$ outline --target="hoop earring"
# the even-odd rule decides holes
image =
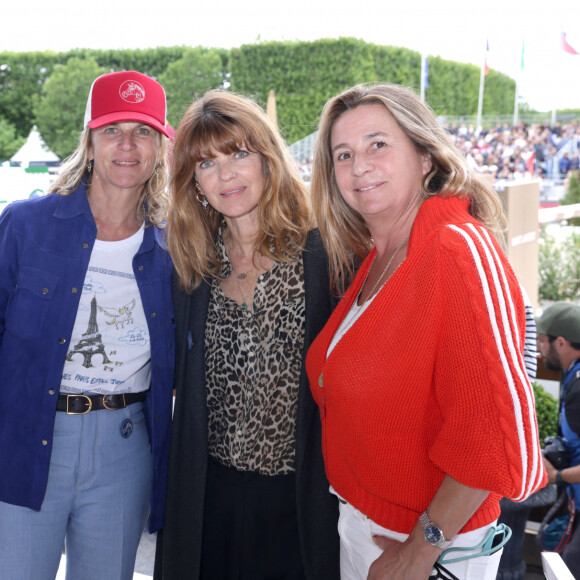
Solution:
[[[195,184],[196,192],[197,190],[196,197],[197,201],[202,205],[203,209],[207,211],[209,204],[206,197],[201,191],[201,189],[196,179],[194,183]]]
[[[209,204],[206,197],[203,195],[202,194],[200,199],[200,195],[199,192],[196,196],[197,201],[202,205],[203,209],[207,211]]]
[[[93,160],[89,160],[86,167],[86,171],[89,173],[91,173],[93,168]]]

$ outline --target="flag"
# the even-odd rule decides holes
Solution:
[[[566,52],[573,55],[577,55],[580,54],[580,53],[573,48],[568,42],[566,38],[566,33],[562,31],[561,36],[561,49]]]
[[[488,75],[490,70],[487,62],[488,58],[489,50],[489,44],[487,39],[486,41],[486,50],[484,64],[484,76],[486,76]]]
[[[426,90],[429,89],[429,74],[428,57],[424,55],[423,71],[424,87]]]
[[[532,153],[525,162],[526,170],[527,168],[528,172],[534,175],[535,165],[535,152],[532,152]]]

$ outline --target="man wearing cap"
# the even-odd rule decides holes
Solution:
[[[545,457],[544,462],[550,483],[568,484],[573,488],[577,504],[580,505],[580,306],[565,301],[549,306],[537,321],[538,349],[547,368],[562,371],[560,395],[559,430],[566,442],[570,454],[571,462],[570,467],[558,471]],[[561,556],[575,578],[580,578],[580,526],[576,525],[573,537]],[[580,521],[577,514],[576,522]]]
[[[161,237],[167,174],[167,138],[165,90],[155,80],[134,70],[105,74],[94,81],[87,104],[84,128],[77,149],[64,163],[47,196],[10,204],[0,216],[0,578],[8,580],[55,580],[65,543],[67,578],[71,580],[132,580],[137,547],[148,516],[150,532],[162,526],[172,404],[174,349],[174,316],[171,298],[171,261]]]

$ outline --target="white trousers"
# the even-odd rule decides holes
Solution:
[[[382,554],[382,550],[373,542],[373,535],[379,535],[402,542],[408,537],[406,534],[398,533],[379,526],[358,510],[342,500],[340,504],[340,514],[338,528],[340,539],[340,558],[341,580],[367,580],[369,569],[372,563]],[[489,556],[483,556],[442,565],[460,580],[495,580],[502,549]],[[458,534],[453,540],[450,547],[468,547],[477,545],[484,539],[489,527],[485,527],[463,534]]]

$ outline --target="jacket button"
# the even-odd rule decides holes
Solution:
[[[154,312],[152,314],[151,312],[151,317],[154,318],[158,315]]]
[[[139,271],[141,271],[145,268],[141,265],[138,267]]]
[[[53,395],[55,394],[55,390],[53,389],[49,389],[49,395]]]
[[[66,339],[67,338],[61,337],[58,339],[60,344],[65,344],[67,342]]]
[[[43,289],[42,287],[41,293],[45,295],[49,293],[49,289],[45,287]]]
[[[78,293],[78,291],[77,287],[73,287],[71,291],[72,291],[73,295],[74,294]]]
[[[89,243],[85,242],[84,241],[82,245],[84,249],[90,248],[89,247]]]
[[[42,444],[43,446],[47,446],[48,444],[48,443],[47,439],[42,439]]]

